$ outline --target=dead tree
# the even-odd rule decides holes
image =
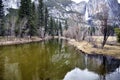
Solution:
[[[108,7],[105,3],[101,3],[103,4],[100,4],[100,7],[99,14],[97,15],[101,22],[101,31],[103,35],[103,39],[101,48],[104,48],[104,44],[105,45],[107,40],[110,35],[110,29],[108,25],[109,9]]]

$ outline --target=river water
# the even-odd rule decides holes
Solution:
[[[52,40],[45,41],[34,43],[20,45],[6,46],[0,47],[0,80],[120,80],[120,60],[118,60],[108,56],[98,55],[89,55],[81,53],[74,48],[68,45],[66,40],[65,42],[65,40],[54,39]]]

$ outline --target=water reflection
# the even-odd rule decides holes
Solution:
[[[76,80],[74,79],[81,80],[112,80],[118,80],[120,79],[119,75],[120,71],[120,61],[116,59],[109,57],[104,56],[92,55],[83,54],[77,51],[72,47],[68,45],[66,41],[57,39],[52,39],[54,40],[51,40],[35,43],[20,45],[8,46],[0,47],[0,80],[64,80],[62,79],[66,80],[70,78],[71,78],[70,80]],[[67,76],[69,77],[65,77],[65,75]],[[72,77],[73,77],[75,78],[72,79]]]
[[[4,59],[1,55],[0,57],[0,80],[3,80],[4,78]]]
[[[5,66],[4,79],[7,80],[23,80],[21,78],[21,74],[19,68],[19,64],[17,63],[9,63],[9,59],[6,55],[5,60],[4,68]]]
[[[112,57],[100,55],[91,55],[85,54],[80,54],[80,56],[83,55],[81,56],[85,55],[83,56],[85,57],[79,57],[84,59],[79,61],[81,62],[82,60],[82,64],[78,67],[80,68],[76,68],[72,70],[65,75],[64,80],[119,80],[120,78],[120,60],[112,58]],[[85,65],[83,70],[81,67],[81,65]]]
[[[113,57],[110,57],[106,56],[108,57],[101,55],[88,55],[87,64],[88,65],[90,65],[86,67],[91,71],[93,71],[99,74],[99,75],[103,75],[108,74],[115,71],[120,65],[120,60],[112,58]]]
[[[72,47],[67,48],[69,47],[66,45],[66,41],[60,40],[50,40],[48,41],[37,43],[33,43],[29,44],[19,45],[11,46],[1,47],[0,56],[2,56],[2,58],[0,60],[1,63],[0,64],[1,65],[0,70],[0,75],[2,78],[0,80],[62,80],[67,71],[68,71],[76,65],[73,63],[75,58],[78,56],[72,53],[75,53],[74,49],[72,49]]]
[[[76,68],[67,73],[64,79],[62,80],[97,80],[99,76],[96,74],[92,72],[88,71],[88,69],[82,70],[78,68]]]
[[[117,70],[120,69],[120,68],[117,69],[116,70],[116,71],[114,72],[109,74],[103,75],[105,76],[99,75],[96,73],[89,71],[87,70],[89,69],[82,70],[78,68],[76,68],[72,70],[66,74],[63,80],[119,80],[120,78],[120,71],[118,71]]]

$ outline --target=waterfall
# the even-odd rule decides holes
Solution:
[[[87,5],[86,7],[85,18],[86,22],[89,18],[88,15]]]

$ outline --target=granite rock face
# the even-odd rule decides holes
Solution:
[[[89,0],[88,2],[84,1],[79,2],[81,3],[76,3],[70,0],[44,0],[44,3],[48,6],[49,12],[50,15],[56,18],[63,19],[69,19],[67,18],[74,19],[72,18],[76,19],[73,21],[78,21],[79,23],[79,20],[77,16],[81,16],[83,17],[82,20],[86,21],[90,19],[92,20],[93,19],[97,16],[97,14],[101,13],[105,10],[109,10],[107,11],[108,15],[109,20],[110,19],[114,19],[110,22],[120,24],[119,22],[120,22],[118,19],[120,19],[120,5],[117,0]],[[12,8],[18,9],[20,5],[20,0],[3,0],[5,8],[6,14],[8,13],[7,10],[7,9]],[[36,5],[38,5],[38,0],[33,0],[31,1],[35,1]],[[105,8],[107,9],[104,9]]]
[[[87,2],[88,17],[95,18],[97,14],[104,12],[104,13],[108,15],[108,17],[109,23],[118,24],[120,24],[120,20],[119,22],[120,16],[120,5],[117,0],[89,0],[88,4]]]

